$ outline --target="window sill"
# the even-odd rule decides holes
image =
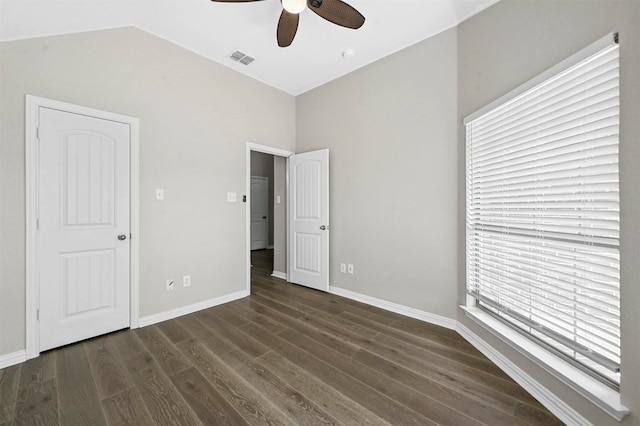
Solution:
[[[494,335],[561,381],[620,422],[630,411],[620,403],[620,394],[614,390],[596,380],[565,361],[540,347],[490,315],[475,307],[461,306],[466,316],[489,331]]]

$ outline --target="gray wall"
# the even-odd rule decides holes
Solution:
[[[285,157],[273,156],[274,166],[274,196],[280,196],[280,203],[274,204],[274,263],[273,268],[275,272],[286,274],[287,270],[287,257],[286,218],[286,204],[287,200],[286,187],[286,161]]]
[[[245,202],[226,203],[226,192],[244,194],[246,141],[294,151],[295,98],[158,38],[133,28],[118,29],[0,43],[0,111],[2,119],[0,154],[0,233],[2,244],[0,258],[0,355],[25,349],[25,266],[24,97],[30,94],[137,117],[141,120],[140,158],[141,250],[140,286],[141,316],[148,316],[243,290],[245,286]],[[192,287],[166,292],[164,283],[167,278],[179,279],[184,274],[191,274]],[[154,188],[165,188],[165,201],[155,201]]]
[[[331,237],[330,285],[449,318],[456,318],[457,282],[457,196],[458,180],[456,44],[456,29],[440,34],[325,85],[297,97],[297,130],[296,153],[323,148],[330,149],[330,209]],[[354,275],[340,273],[339,263],[354,263]]]
[[[500,342],[470,321],[459,311],[458,320],[546,386],[596,425],[640,425],[640,333],[637,328],[640,323],[640,264],[638,257],[640,250],[640,191],[638,183],[640,179],[640,4],[637,0],[619,1],[557,1],[503,0],[460,25],[458,29],[458,124],[466,116],[610,32],[620,31],[621,90],[620,171],[621,207],[621,285],[622,307],[622,401],[635,413],[619,423]],[[465,276],[464,239],[464,133],[460,123],[459,133],[458,186],[459,272],[458,303],[464,303]]]
[[[259,176],[268,178],[268,245],[273,247],[274,241],[274,164],[273,155],[254,151],[251,151],[251,176]]]

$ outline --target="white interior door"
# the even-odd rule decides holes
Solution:
[[[255,177],[251,176],[250,197],[251,221],[251,250],[266,249],[268,245],[268,178],[264,177]]]
[[[294,283],[325,291],[329,291],[329,152],[327,148],[322,150],[288,156],[289,180],[289,280]]]
[[[130,125],[122,123],[40,107],[39,112],[39,223],[38,238],[39,330],[41,351],[128,327],[130,323],[130,284],[129,280],[130,256],[130,164]]]

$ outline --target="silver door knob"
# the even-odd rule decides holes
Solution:
[[[125,234],[121,234],[116,238],[121,241],[126,240],[126,238],[127,238]]]

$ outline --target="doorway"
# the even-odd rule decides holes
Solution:
[[[287,182],[286,169],[286,160],[293,152],[262,145],[247,143],[246,150],[246,193],[248,197],[248,203],[252,202],[251,195],[252,191],[251,186],[252,176],[272,177],[270,185],[274,188],[269,193],[268,223],[267,230],[271,233],[268,239],[267,250],[273,250],[266,256],[262,255],[262,259],[269,259],[272,276],[287,280],[286,211]],[[252,236],[252,225],[251,208],[246,208],[247,231],[246,240],[246,286],[247,294],[250,294]]]
[[[261,265],[264,269],[266,259],[271,259],[269,275],[284,279],[286,278],[286,158],[268,153],[251,151],[250,165],[251,179],[249,196],[250,222],[250,248],[252,258],[259,255]],[[261,250],[265,253],[257,253]],[[255,266],[252,259],[252,266]]]
[[[251,155],[253,151],[274,155],[276,164],[281,161],[285,176],[285,194],[287,198],[279,203],[284,209],[283,218],[286,214],[284,238],[281,245],[283,248],[282,271],[275,269],[271,276],[285,279],[289,282],[329,292],[329,150],[323,149],[299,154],[253,143],[246,143],[246,193],[250,199],[251,173]],[[251,294],[251,234],[250,229],[251,219],[250,208],[246,208],[246,295]],[[274,264],[277,264],[278,244],[277,237],[283,233],[275,231],[274,236]]]

